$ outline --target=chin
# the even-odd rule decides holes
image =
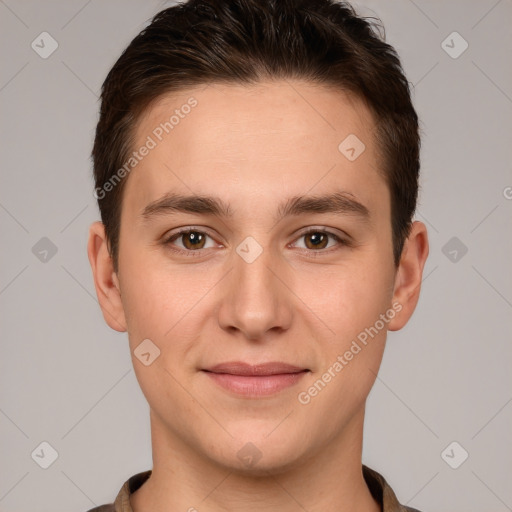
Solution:
[[[276,431],[272,432],[278,423],[274,422],[272,427],[255,429],[234,435],[229,444],[222,449],[222,453],[217,453],[216,462],[230,471],[249,476],[262,476],[275,475],[286,472],[299,465],[306,455],[304,443],[291,432],[283,428],[279,435]]]

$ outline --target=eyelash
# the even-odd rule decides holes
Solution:
[[[163,245],[167,247],[174,252],[180,254],[184,254],[189,257],[197,257],[202,255],[202,252],[207,249],[188,250],[176,248],[172,243],[174,241],[184,234],[188,234],[193,232],[208,236],[213,239],[213,237],[206,232],[192,227],[188,227],[180,230],[166,238],[163,242]],[[348,241],[329,231],[322,229],[311,229],[302,233],[298,236],[297,240],[308,235],[320,233],[328,236],[332,238],[341,246],[352,246]],[[331,253],[333,249],[333,248],[316,250],[310,249],[301,249],[301,251],[307,251],[311,257],[316,257],[326,253]],[[333,250],[339,250],[338,246]]]

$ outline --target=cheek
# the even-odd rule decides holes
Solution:
[[[355,336],[366,327],[372,325],[389,306],[392,293],[392,276],[387,268],[375,261],[372,265],[362,264],[337,267],[327,273],[317,273],[309,282],[315,283],[308,286],[303,279],[296,295],[304,298],[304,302],[312,309],[329,329],[326,332],[329,338],[334,338],[341,343]]]
[[[207,302],[201,302],[218,280],[211,271],[189,265],[166,267],[156,249],[154,252],[133,251],[126,254],[122,267],[123,277],[121,281],[122,297],[131,344],[135,344],[146,338],[154,339],[162,351],[179,332],[181,339],[187,336],[181,336],[188,328],[190,323],[198,321],[198,316]]]
[[[334,434],[338,425],[347,421],[364,403],[373,385],[381,363],[384,350],[387,330],[387,322],[395,316],[395,310],[391,307],[390,274],[382,265],[375,264],[373,268],[366,266],[357,271],[353,266],[350,273],[336,278],[336,273],[317,281],[320,289],[328,290],[317,303],[316,308],[323,320],[336,334],[318,338],[321,354],[317,368],[306,386],[302,387],[297,399],[306,412],[317,411],[316,417],[331,416],[332,422],[328,433]]]
[[[150,259],[140,251],[130,250],[130,242],[128,239],[125,244],[122,263],[120,259],[120,277],[123,305],[131,344],[136,344],[139,338],[146,338],[155,339],[160,338],[165,324],[169,330],[172,317],[168,317],[168,311],[173,311],[170,302],[175,287],[171,287],[168,279],[161,275],[156,266],[152,265]],[[136,247],[134,241],[132,247]]]

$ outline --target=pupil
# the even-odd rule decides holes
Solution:
[[[190,240],[193,244],[195,243],[199,243],[202,235],[194,232],[191,233],[189,233],[189,242]]]
[[[312,234],[311,237],[312,241],[313,239],[313,244],[316,245],[320,244],[324,235],[322,234]]]

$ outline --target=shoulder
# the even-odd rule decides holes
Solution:
[[[364,465],[363,466],[363,475],[372,495],[381,506],[383,511],[384,512],[422,512],[418,510],[401,504],[394,492],[384,477],[376,471]]]
[[[121,510],[131,511],[131,506],[126,507],[126,504],[129,503],[129,499],[130,495],[143,485],[152,474],[152,470],[147,470],[131,476],[128,480],[126,480],[118,493],[114,503],[97,506],[87,511],[88,512],[118,512]]]

